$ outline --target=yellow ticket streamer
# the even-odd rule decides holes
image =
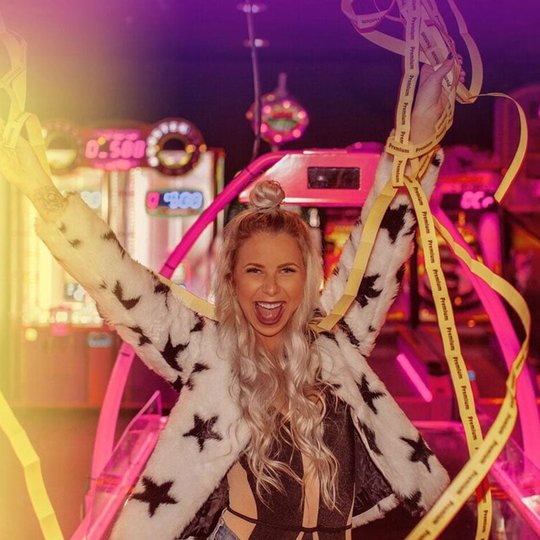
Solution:
[[[26,93],[25,52],[25,43],[19,36],[7,31],[0,17],[0,38],[9,56],[11,63],[11,70],[0,79],[0,88],[6,92],[10,101],[10,107],[4,132],[0,134],[0,144],[15,148],[16,142],[22,129],[26,126],[29,141],[37,151],[43,166],[48,170],[44,144],[39,123],[36,117],[24,112]],[[39,522],[45,540],[59,540],[64,538],[46,490],[42,475],[40,461],[25,432],[13,413],[4,397],[0,391],[0,427],[5,433],[12,446],[14,451],[22,466],[28,491],[35,514]]]
[[[459,65],[446,77],[443,89],[448,98],[444,112],[436,126],[433,138],[418,145],[409,144],[410,118],[418,74],[418,61],[429,62],[436,66],[451,54],[457,59],[455,47],[435,3],[431,0],[394,0],[386,10],[359,16],[354,13],[351,0],[342,0],[342,8],[357,30],[368,39],[386,48],[404,56],[404,70],[396,116],[396,128],[386,144],[386,151],[394,155],[391,185],[387,185],[365,223],[363,241],[353,263],[353,269],[343,296],[329,315],[319,326],[329,330],[345,313],[356,295],[382,216],[398,186],[405,186],[411,196],[419,224],[421,240],[426,252],[426,267],[434,297],[442,339],[471,458],[440,499],[409,535],[410,539],[436,538],[475,490],[478,504],[476,539],[488,539],[491,525],[491,496],[486,479],[488,471],[510,436],[517,417],[516,396],[517,378],[523,367],[528,349],[530,317],[526,304],[514,288],[478,261],[472,258],[432,216],[424,193],[419,182],[430,163],[434,150],[452,123],[454,100],[467,104],[475,101],[480,94],[482,78],[482,67],[478,50],[467,30],[464,20],[452,0],[447,1],[457,22],[460,34],[468,49],[473,70],[469,90],[457,82],[460,69]],[[461,351],[450,300],[440,264],[436,230],[474,274],[481,278],[506,300],[518,314],[526,332],[526,336],[507,378],[507,391],[498,415],[487,435],[483,438],[474,405],[474,400]],[[524,157],[527,137],[524,114],[517,103],[522,127],[520,142],[515,156],[495,195],[499,203],[511,184]],[[385,18],[405,24],[405,41],[383,33],[377,29]],[[399,8],[400,18],[391,17],[391,10],[395,7]],[[494,97],[509,97],[494,92]]]

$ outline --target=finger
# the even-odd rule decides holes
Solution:
[[[443,78],[449,73],[452,68],[454,64],[454,60],[451,58],[447,58],[443,63],[439,65],[434,68],[434,74],[442,81]]]
[[[428,78],[434,73],[434,71],[433,67],[429,64],[423,64],[420,71],[419,82],[421,86],[426,80]]]

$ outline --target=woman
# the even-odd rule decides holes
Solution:
[[[401,194],[394,199],[384,219],[356,300],[334,332],[314,334],[308,324],[331,308],[341,296],[361,234],[362,224],[374,199],[390,177],[391,157],[384,155],[378,168],[375,185],[344,250],[339,268],[319,297],[321,274],[319,256],[314,250],[305,225],[297,216],[278,208],[284,194],[276,182],[263,182],[253,190],[252,209],[234,218],[226,229],[222,256],[218,258],[215,294],[219,324],[188,309],[153,273],[129,258],[111,230],[76,196],[61,196],[25,141],[21,137],[16,151],[0,149],[0,172],[28,196],[40,214],[36,230],[58,260],[96,300],[101,312],[151,369],[163,376],[181,394],[157,445],[113,532],[112,539],[175,539],[189,536],[238,539],[351,538],[351,527],[376,519],[399,505],[416,515],[426,512],[448,483],[447,474],[366,362],[399,284],[403,263],[409,255],[415,222],[408,196]],[[412,119],[411,140],[416,143],[428,139],[442,111],[441,81],[453,64],[448,60],[437,71],[424,67]],[[442,157],[439,152],[422,181],[426,193],[431,193]]]

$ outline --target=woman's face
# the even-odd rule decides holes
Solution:
[[[286,233],[256,233],[242,243],[238,251],[236,263],[233,274],[235,289],[239,303],[246,319],[256,332],[257,339],[269,350],[275,350],[281,342],[283,329],[303,300],[306,271],[302,254],[296,239]]]

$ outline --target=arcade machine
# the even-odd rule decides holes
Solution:
[[[87,204],[109,223],[132,256],[153,269],[157,269],[195,219],[211,202],[222,186],[223,154],[220,150],[208,150],[198,129],[185,119],[167,119],[153,126],[130,124],[79,129],[64,122],[49,123],[46,127],[47,152],[57,186],[63,191],[78,191]],[[97,406],[101,404],[119,344],[114,331],[103,324],[90,297],[58,265],[32,232],[35,213],[26,201],[18,200],[17,205],[18,224],[16,253],[20,254],[13,268],[13,276],[20,276],[13,305],[13,319],[21,321],[17,363],[13,362],[15,399],[19,403],[40,405]],[[198,240],[194,251],[172,278],[178,285],[186,285],[202,294],[208,289],[211,259],[208,255],[220,225],[219,221]],[[127,405],[140,406],[162,381],[143,382],[147,374],[134,371],[124,400]]]
[[[249,195],[249,183],[262,177],[278,178],[286,193],[285,204],[308,209],[306,216],[315,236],[321,237],[320,209],[352,208],[351,221],[356,218],[372,183],[380,152],[367,145],[356,145],[347,149],[294,151],[288,152],[277,151],[278,144],[286,140],[287,128],[296,129],[294,110],[302,110],[288,95],[282,103],[275,98],[263,103],[262,127],[266,125],[264,134],[276,151],[260,157],[231,181],[210,207],[204,211],[173,252],[163,267],[167,273],[175,272],[175,265],[185,257],[201,232],[215,220],[221,210],[238,196],[241,202],[247,202]],[[140,413],[118,443],[96,479],[94,492],[90,492],[86,500],[87,516],[74,538],[100,538],[105,537],[154,444],[159,430],[165,419],[160,417],[159,404],[154,398]],[[540,532],[540,513],[537,502],[537,494],[540,490],[540,473],[531,465],[527,465],[528,477],[522,474],[524,458],[520,450],[512,448],[513,457],[503,456],[494,469],[492,481],[499,486],[502,494],[496,516],[498,537],[505,538],[511,527],[519,528],[520,538],[534,538],[534,534]],[[405,369],[402,365],[404,377],[421,397],[415,397],[427,423],[418,424],[439,455],[450,454],[445,457],[450,467],[459,450],[463,455],[459,467],[467,458],[462,430],[455,422],[440,422],[450,419],[451,410],[435,409],[440,397],[436,395],[437,385],[423,379],[412,365]],[[95,447],[105,457],[112,431]],[[385,381],[396,380],[396,361],[392,361],[390,368],[393,377],[381,376]],[[272,122],[272,110],[279,120]],[[115,416],[115,405],[112,401],[111,412]],[[346,231],[342,229],[340,236],[345,239]],[[402,396],[398,395],[398,400],[403,407]],[[453,392],[448,388],[444,388],[444,393]],[[302,117],[307,125],[307,115]],[[120,383],[124,375],[117,377]]]
[[[279,179],[287,195],[284,203],[293,206],[332,208],[353,207],[357,209],[363,205],[373,180],[380,153],[367,151],[358,145],[347,149],[275,152],[260,157],[231,181],[210,206],[200,216],[175,249],[163,267],[173,272],[175,267],[169,261],[182,261],[201,232],[212,223],[222,209],[238,195],[241,202],[247,202],[249,195],[249,182],[266,177]],[[133,421],[96,477],[93,490],[86,499],[86,517],[74,538],[101,538],[105,537],[151,450],[164,421],[154,399]],[[534,466],[528,467],[527,482],[517,483],[517,476],[521,465],[513,462],[511,468],[506,457],[500,461],[495,480],[504,494],[501,499],[499,517],[503,515],[514,524],[518,522],[523,538],[533,538],[531,531],[540,531],[540,518],[535,497],[540,490],[540,473],[534,471]],[[450,468],[456,466],[454,453],[461,452],[466,456],[464,437],[459,427],[455,422],[430,422],[419,425],[440,455],[450,452],[445,458]],[[508,528],[504,521],[498,520],[498,532],[506,532]],[[386,380],[398,378],[394,361],[392,377],[382,377]],[[429,409],[429,400],[423,397],[423,409]],[[319,233],[315,220],[311,225],[315,233]],[[436,396],[431,395],[431,401],[435,402]],[[522,456],[517,449],[515,456]],[[110,411],[114,417],[114,406]],[[398,399],[402,405],[401,395]]]
[[[210,207],[205,210],[171,255],[164,266],[173,269],[172,261],[181,261],[202,231],[211,224],[221,210],[238,195],[241,202],[247,202],[249,195],[249,183],[260,178],[278,178],[286,193],[285,205],[334,208],[352,205],[357,208],[363,205],[373,180],[379,157],[378,153],[363,151],[358,147],[346,149],[275,152],[260,157],[231,181]],[[87,512],[85,520],[73,538],[104,539],[156,441],[156,434],[164,422],[154,399],[134,420],[117,445],[95,481],[95,489],[87,498]],[[517,448],[510,464],[508,455],[503,457],[494,472],[494,478],[502,493],[497,518],[498,533],[504,534],[509,530],[508,522],[519,529],[522,538],[534,538],[534,533],[540,531],[540,513],[535,496],[540,490],[540,473],[528,465],[528,476],[521,475],[524,457]],[[466,461],[465,441],[458,424],[451,422],[427,422],[419,426],[439,455],[445,455],[450,467],[456,467],[456,456],[463,454]],[[108,416],[109,410],[102,413]]]

